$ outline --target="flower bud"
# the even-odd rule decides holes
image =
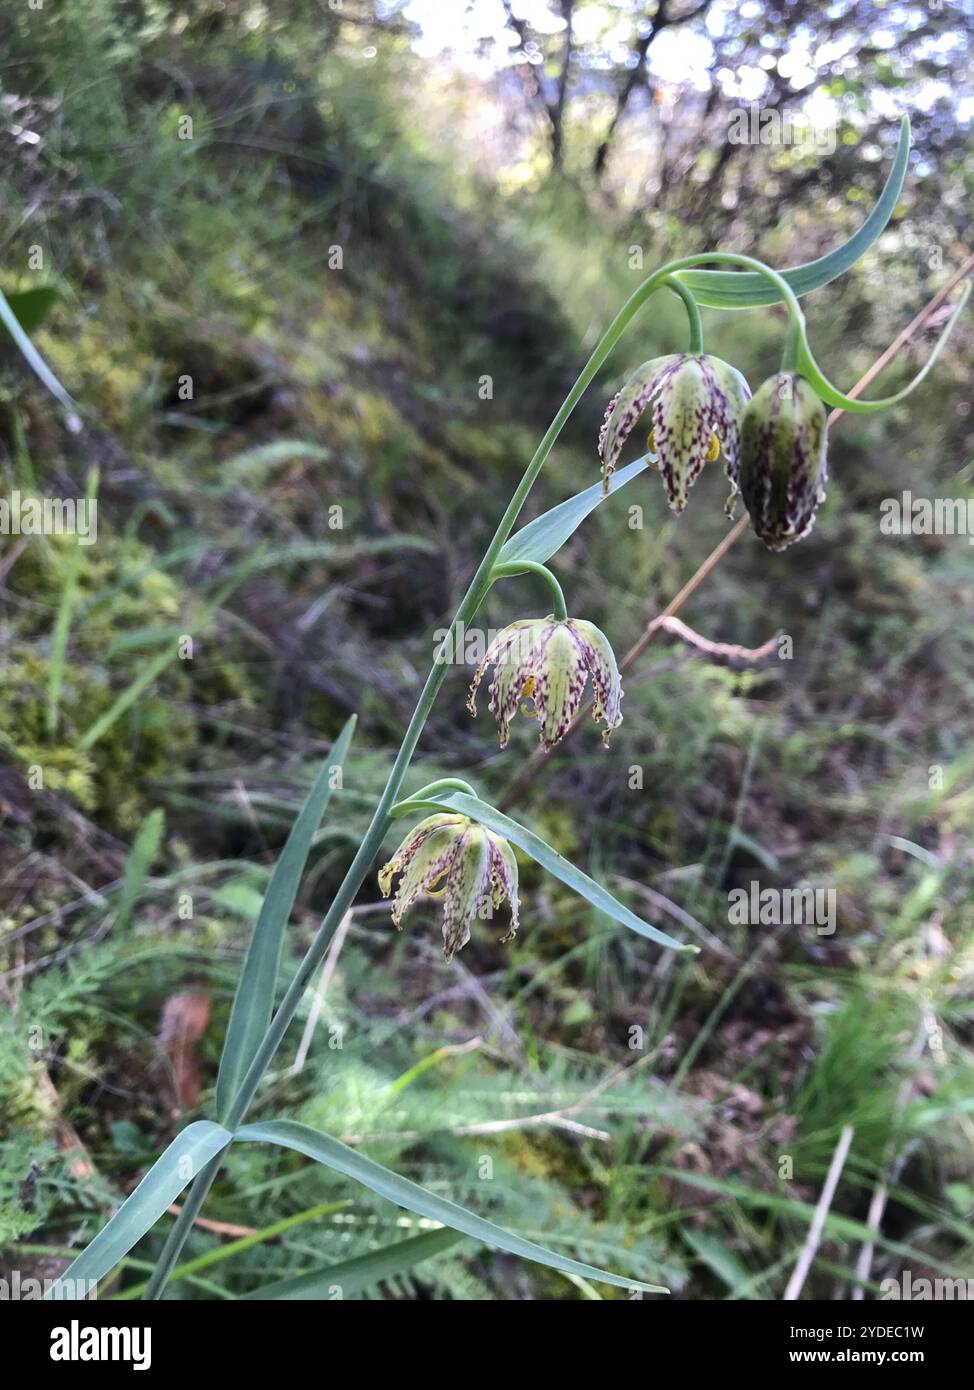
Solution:
[[[813,526],[818,507],[825,500],[827,419],[825,406],[805,379],[793,373],[780,373],[762,384],[746,408],[742,422],[740,488],[755,532],[770,550],[780,551],[806,536]]]

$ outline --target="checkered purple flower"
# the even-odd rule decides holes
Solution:
[[[394,877],[400,876],[392,906],[392,919],[398,931],[404,912],[422,896],[443,899],[443,935],[445,956],[448,960],[469,941],[471,923],[478,918],[490,918],[506,898],[510,905],[511,927],[503,941],[512,940],[518,928],[518,871],[515,856],[506,840],[457,813],[442,813],[428,817],[413,828],[377,876],[383,896],[389,897]]]
[[[538,718],[542,748],[547,752],[563,738],[580,707],[589,677],[594,691],[593,718],[604,722],[603,739],[607,747],[610,732],[622,722],[620,705],[623,694],[616,658],[605,635],[590,622],[574,619],[560,620],[551,615],[545,618],[518,621],[503,630],[491,644],[475,674],[467,703],[470,714],[476,715],[476,693],[487,667],[493,665],[496,671],[489,688],[490,709],[499,726],[501,747],[507,747],[510,722],[517,712]]]
[[[734,367],[710,355],[679,354],[652,359],[638,368],[608,405],[599,438],[599,452],[602,463],[603,487],[606,494],[625,442],[644,413],[649,412],[651,427],[648,448],[656,457],[670,507],[678,514],[685,509],[690,488],[707,462],[715,462],[723,453],[726,474],[733,488],[726,504],[729,512],[736,497],[741,415],[751,394],[745,379]]]

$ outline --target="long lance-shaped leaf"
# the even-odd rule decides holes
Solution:
[[[336,771],[341,770],[357,723],[354,714],[347,722],[325,762],[294,825],[274,869],[246,955],[229,1022],[217,1082],[217,1113],[224,1118],[267,1030],[271,1018],[284,935],[315,835],[332,794]]]
[[[643,937],[665,947],[684,953],[698,953],[700,948],[691,944],[682,943],[644,921],[617,900],[601,885],[577,868],[534,833],[478,798],[457,792],[442,796],[435,796],[399,803],[397,814],[405,808],[436,811],[458,811],[519,847],[542,867],[603,913]]]
[[[266,1286],[243,1296],[243,1300],[331,1300],[337,1290],[342,1299],[409,1271],[421,1262],[456,1244],[464,1238],[463,1233],[444,1227],[391,1245],[355,1258]]]
[[[585,519],[605,498],[618,490],[653,463],[655,455],[646,455],[614,473],[611,477],[608,494],[603,491],[603,484],[599,482],[554,507],[523,527],[510,538],[501,550],[497,564],[527,561],[542,564],[561,548]]]
[[[78,745],[83,751],[100,740],[110,729],[138,700],[141,695],[180,654],[179,644],[174,642],[141,672],[104,713],[89,727],[81,738]],[[233,567],[227,580],[207,603],[203,611],[203,621],[208,621],[259,562],[262,551],[260,547],[250,552],[241,563]]]
[[[855,234],[841,246],[817,260],[780,272],[797,295],[802,296],[827,284],[846,271],[869,250],[888,223],[900,195],[907,170],[910,142],[910,125],[908,117],[903,117],[898,145],[891,170],[878,201],[867,219]],[[773,304],[782,298],[772,285],[757,272],[731,272],[711,270],[682,270],[675,275],[690,290],[700,305],[713,308],[738,309]]]
[[[667,1289],[607,1272],[562,1256],[505,1229],[389,1170],[332,1137],[297,1122],[284,1120],[245,1126],[236,1133],[235,1139],[274,1143],[301,1153],[352,1179],[399,1206],[432,1219],[490,1245],[529,1260],[561,1271],[627,1288],[653,1293],[667,1293]]]
[[[106,1225],[57,1281],[47,1297],[58,1298],[61,1280],[72,1281],[72,1286],[104,1278],[155,1223],[206,1164],[230,1142],[232,1134],[221,1126],[208,1121],[197,1121],[186,1127],[172,1142]]]

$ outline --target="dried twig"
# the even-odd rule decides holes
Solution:
[[[774,635],[758,648],[747,648],[737,644],[716,642],[707,639],[676,617],[660,615],[651,625],[662,628],[710,656],[720,659],[743,661],[752,663],[764,659],[775,651],[778,640],[778,634]]]
[[[797,1301],[821,1241],[825,1223],[848,1153],[854,1134],[853,1128],[847,1125],[842,1129],[814,1215],[801,1253],[783,1296],[783,1301]]]

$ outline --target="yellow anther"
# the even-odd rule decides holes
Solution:
[[[656,452],[656,448],[655,429],[651,429],[647,439],[647,446],[648,452],[655,454]]]
[[[713,433],[709,443],[706,458],[707,463],[716,461],[720,455],[721,445],[718,435]]]
[[[529,718],[537,716],[537,710],[528,703],[533,697],[536,683],[534,675],[530,675],[523,685],[521,691],[522,702],[520,706],[521,715]]]
[[[428,896],[433,897],[439,897],[444,895],[448,886],[446,882],[448,871],[444,870],[425,890]],[[442,888],[437,887],[440,883],[444,884]]]

